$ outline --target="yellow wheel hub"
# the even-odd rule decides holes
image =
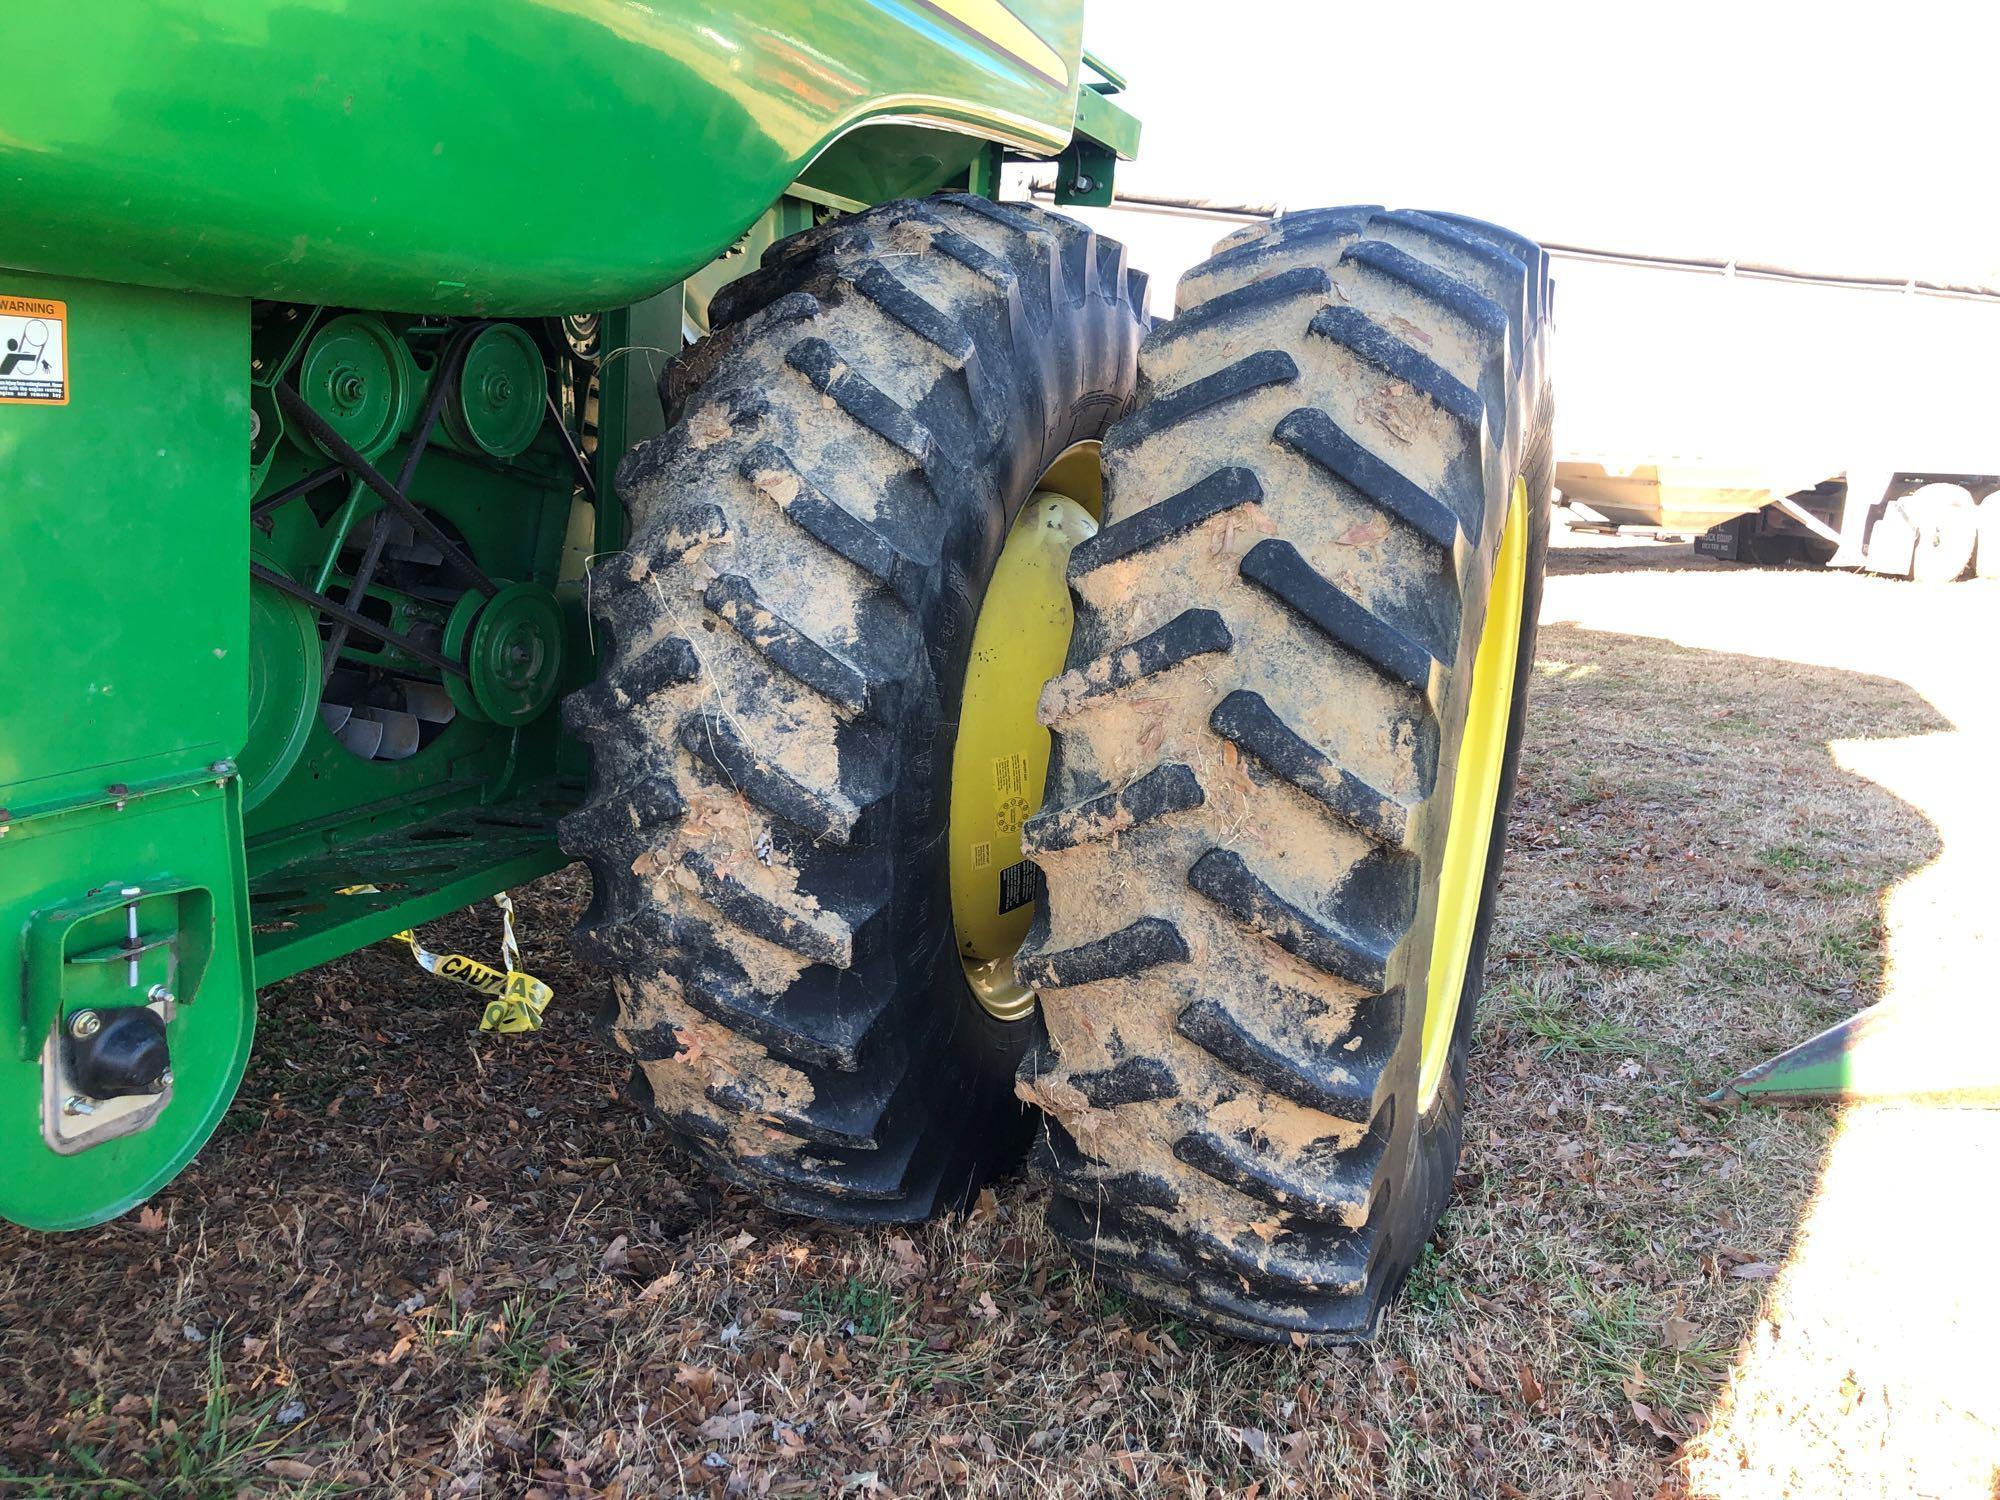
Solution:
[[[953,759],[949,837],[951,898],[958,945],[968,981],[985,1009],[1000,1020],[1020,1020],[1033,1011],[1035,994],[1015,978],[1013,959],[1030,925],[1040,888],[1037,869],[1021,853],[1021,825],[1041,804],[1050,754],[1051,737],[1035,716],[1043,683],[1062,671],[1074,621],[1065,572],[1072,549],[1096,531],[1097,444],[1071,449],[1045,476],[1042,487],[1023,506],[1003,547],[974,629]]]
[[[1526,485],[1517,478],[1509,506],[1474,664],[1471,694],[1457,762],[1451,816],[1441,873],[1424,1015],[1419,1085],[1419,1109],[1428,1112],[1445,1077],[1477,923],[1507,745],[1523,618],[1527,546]]]

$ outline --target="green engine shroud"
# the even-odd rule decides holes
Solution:
[[[1071,0],[769,0],[765,3],[464,0],[79,0],[9,8],[9,56],[35,64],[0,93],[0,182],[7,183],[0,263],[48,273],[237,295],[417,312],[548,313],[630,306],[716,257],[811,165],[819,187],[866,202],[924,191],[963,168],[985,138],[1052,156],[1069,142],[1077,110],[1082,6]]]

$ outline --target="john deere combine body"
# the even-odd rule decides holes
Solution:
[[[0,1012],[0,1215],[45,1230],[94,1224],[146,1198],[188,1163],[228,1106],[252,1044],[258,988],[581,858],[594,892],[576,947],[606,974],[601,1030],[633,1063],[632,1092],[707,1166],[781,1208],[846,1222],[912,1221],[949,1208],[1034,1146],[1052,1226],[1106,1276],[1212,1327],[1262,1338],[1365,1336],[1413,1263],[1452,1183],[1469,1042],[1528,681],[1549,487],[1545,258],[1529,241],[1468,219],[1366,208],[1315,210],[1237,232],[1180,282],[1177,318],[1149,329],[1143,276],[1083,224],[998,195],[1003,158],[1055,163],[1058,203],[1102,203],[1138,136],[1114,76],[1083,54],[1078,0],[431,0],[74,0],[9,16],[9,55],[36,62],[0,93],[0,952],[19,986]]]
[[[1002,145],[1047,156],[1131,148],[1137,130],[1100,92],[1080,87],[1080,13],[1071,0],[640,5],[173,0],[28,8],[8,21],[10,54],[48,60],[50,84],[0,100],[0,312],[11,353],[32,329],[46,381],[1,381],[0,923],[21,978],[0,1071],[0,1214],[43,1228],[76,1227],[124,1210],[179,1171],[226,1109],[251,1044],[257,987],[561,865],[554,823],[580,796],[585,765],[549,707],[594,672],[579,590],[587,557],[623,539],[610,473],[630,444],[660,429],[656,378],[715,283],[755,265],[760,245],[847,208],[951,185],[992,190]],[[143,1077],[163,1031],[119,1013],[137,1006],[160,1017],[171,1067],[164,1086]],[[696,291],[680,284],[749,237]],[[111,1025],[85,1038],[63,1029],[79,1013]],[[109,1069],[96,1099],[76,1068]]]

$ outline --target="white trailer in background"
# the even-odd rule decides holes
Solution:
[[[1809,562],[1934,580],[2000,572],[2000,292],[1985,288],[1819,274],[1722,260],[1676,259],[1549,245],[1556,284],[1557,490],[1566,502],[1611,524],[1700,532],[1697,549],[1739,562]],[[1122,197],[1112,209],[1067,209],[1128,245],[1133,263],[1153,273],[1153,313],[1169,317],[1177,276],[1230,230],[1269,211],[1172,199]]]
[[[1986,532],[1984,571],[2000,571],[2000,399],[2000,295],[1986,289],[1822,275],[1731,262],[1664,259],[1555,247],[1560,370],[1557,487],[1564,497],[1615,524],[1705,531],[1698,549],[1735,560],[1772,563],[1793,560],[1944,581],[1967,573]]]

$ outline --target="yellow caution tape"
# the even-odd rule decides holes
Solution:
[[[502,911],[502,970],[457,953],[436,954],[421,946],[412,930],[404,930],[392,935],[408,945],[417,964],[430,973],[467,986],[491,997],[483,1012],[479,1029],[509,1035],[538,1030],[544,1013],[554,994],[550,986],[519,968],[520,954],[514,923],[514,910],[510,895],[504,891],[493,898]]]

